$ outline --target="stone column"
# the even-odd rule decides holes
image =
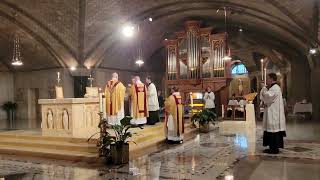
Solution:
[[[310,91],[311,96],[311,100],[313,105],[313,119],[318,120],[319,120],[320,116],[320,92],[319,94],[320,86],[320,69],[319,67],[317,68],[312,70],[311,73],[311,79],[310,77],[311,85]]]

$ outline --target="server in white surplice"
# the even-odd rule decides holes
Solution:
[[[283,99],[281,89],[277,82],[277,74],[272,73],[267,76],[267,87],[263,87],[260,93],[260,97],[263,103],[264,108],[263,123],[263,128],[264,132],[263,137],[263,146],[269,146],[269,149],[264,150],[265,153],[275,154],[279,154],[279,149],[284,147],[283,139],[286,135],[286,130],[285,117]]]

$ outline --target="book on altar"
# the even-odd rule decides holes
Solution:
[[[94,97],[98,97],[99,95],[98,87],[86,87],[86,94],[83,96],[86,98]]]

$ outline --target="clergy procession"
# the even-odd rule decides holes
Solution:
[[[132,84],[128,84],[128,91],[126,91],[126,87],[119,81],[117,72],[112,74],[112,79],[108,81],[105,87],[104,95],[105,99],[105,107],[106,117],[108,124],[113,125],[119,125],[121,120],[125,117],[125,110],[124,103],[126,96],[130,104],[129,108],[131,118],[130,124],[137,125],[142,128],[144,124],[145,125],[154,125],[158,122],[160,122],[159,111],[158,92],[155,85],[152,81],[150,76],[146,77],[146,85],[141,81],[139,76],[135,76],[132,80]],[[165,119],[164,128],[166,139],[170,142],[176,142],[180,143],[183,141],[184,125],[184,110],[181,97],[179,92],[177,88],[173,87],[171,90],[171,95],[165,101]]]

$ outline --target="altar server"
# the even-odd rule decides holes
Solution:
[[[205,104],[204,108],[209,110],[215,113],[216,112],[215,109],[215,96],[214,91],[213,93],[210,86],[208,86],[204,95],[204,98]]]
[[[147,120],[147,118],[149,115],[148,108],[147,89],[146,85],[142,83],[139,76],[135,76],[133,85],[130,85],[131,107],[131,115],[133,119],[131,120],[131,124],[139,125],[143,125],[146,124]]]
[[[283,139],[286,135],[286,129],[285,116],[283,102],[282,92],[280,87],[277,83],[277,75],[274,73],[270,73],[267,78],[267,84],[268,88],[264,86],[263,87],[260,93],[260,97],[263,102],[264,107],[263,124],[263,128],[264,132],[263,137],[263,146],[269,146],[269,149],[264,150],[265,153],[275,154],[279,154],[279,149],[284,147]]]
[[[149,75],[146,79],[146,81],[148,89],[147,94],[148,100],[148,104],[149,116],[147,119],[147,124],[149,125],[153,125],[158,122],[159,122],[159,104],[158,99],[156,86],[152,83],[151,78]]]
[[[172,88],[172,93],[167,99],[165,102],[165,113],[166,111],[165,120],[165,134],[168,142],[180,142],[180,144],[183,140],[184,128],[184,115],[182,102],[180,93],[179,93],[177,88]]]
[[[125,87],[118,79],[118,75],[117,73],[113,73],[112,75],[112,79],[108,81],[106,87],[105,86],[106,111],[108,123],[112,125],[119,124],[120,124],[120,120],[124,118],[124,101],[126,88]]]

